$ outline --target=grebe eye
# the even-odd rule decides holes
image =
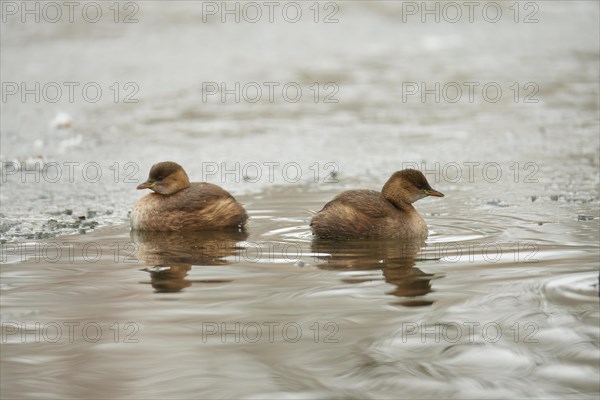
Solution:
[[[163,176],[161,175],[157,177],[157,180],[162,180],[163,178]]]

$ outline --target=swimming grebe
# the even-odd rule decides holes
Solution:
[[[428,196],[443,197],[442,193],[431,188],[425,177],[420,171],[413,169],[406,169],[394,173],[385,184],[381,192],[370,190],[349,190],[338,195],[318,212],[311,221],[312,232],[319,238],[421,238],[425,239],[428,235],[427,224],[411,203]]]
[[[135,230],[162,231],[199,231],[232,229],[243,230],[248,217],[246,212],[242,205],[237,202],[233,196],[219,186],[208,183],[191,183],[185,171],[178,163],[167,161],[153,165],[147,181],[137,186],[137,190],[150,189],[155,191],[141,198],[132,208],[130,220],[131,228]]]

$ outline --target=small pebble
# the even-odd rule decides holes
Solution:
[[[578,221],[589,221],[594,220],[594,218],[593,216],[583,215],[578,215]]]
[[[505,203],[504,203],[500,200],[492,200],[487,202],[487,205],[491,205],[492,206],[504,208],[505,207],[509,207],[509,205]]]
[[[552,201],[557,201],[558,199],[558,195],[551,195],[550,198]]]
[[[295,266],[296,264],[296,266],[301,268],[305,266],[305,263],[304,262],[300,260],[301,261],[296,262]]]

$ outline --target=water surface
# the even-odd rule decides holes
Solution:
[[[32,248],[22,263],[20,254],[9,255],[2,268],[3,382],[4,397],[124,397],[143,398],[176,397],[289,398],[539,397],[594,398],[597,390],[598,358],[598,235],[574,244],[552,239],[553,224],[539,224],[538,218],[510,218],[500,210],[474,212],[471,217],[433,216],[434,200],[425,200],[422,208],[433,233],[424,246],[394,241],[314,241],[309,232],[306,208],[317,208],[329,193],[274,191],[259,200],[264,207],[251,209],[250,233],[133,235],[126,226],[100,229],[86,236],[56,238]],[[60,262],[47,262],[57,256],[56,244],[64,249]],[[594,221],[572,223],[584,229]],[[72,249],[73,259],[67,262],[65,249]],[[43,395],[33,389],[41,387],[47,392]]]

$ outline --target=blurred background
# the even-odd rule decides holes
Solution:
[[[383,1],[277,3],[277,7],[257,3],[231,2],[150,2],[57,6],[46,2],[31,3],[29,15],[21,3],[3,2],[2,71],[3,90],[1,135],[3,240],[50,235],[70,230],[73,215],[64,215],[65,209],[84,216],[90,211],[99,225],[123,223],[137,196],[134,186],[145,179],[152,163],[172,159],[183,165],[192,179],[221,183],[236,195],[266,191],[276,185],[303,185],[328,190],[333,182],[325,179],[335,169],[338,185],[380,188],[392,172],[408,165],[424,169],[430,179],[453,192],[466,192],[464,202],[472,200],[532,203],[526,196],[553,195],[598,198],[598,5],[591,1],[515,2],[482,2],[474,5]],[[501,163],[501,179],[494,181],[497,167],[488,163]],[[16,170],[29,163],[31,174]]]

